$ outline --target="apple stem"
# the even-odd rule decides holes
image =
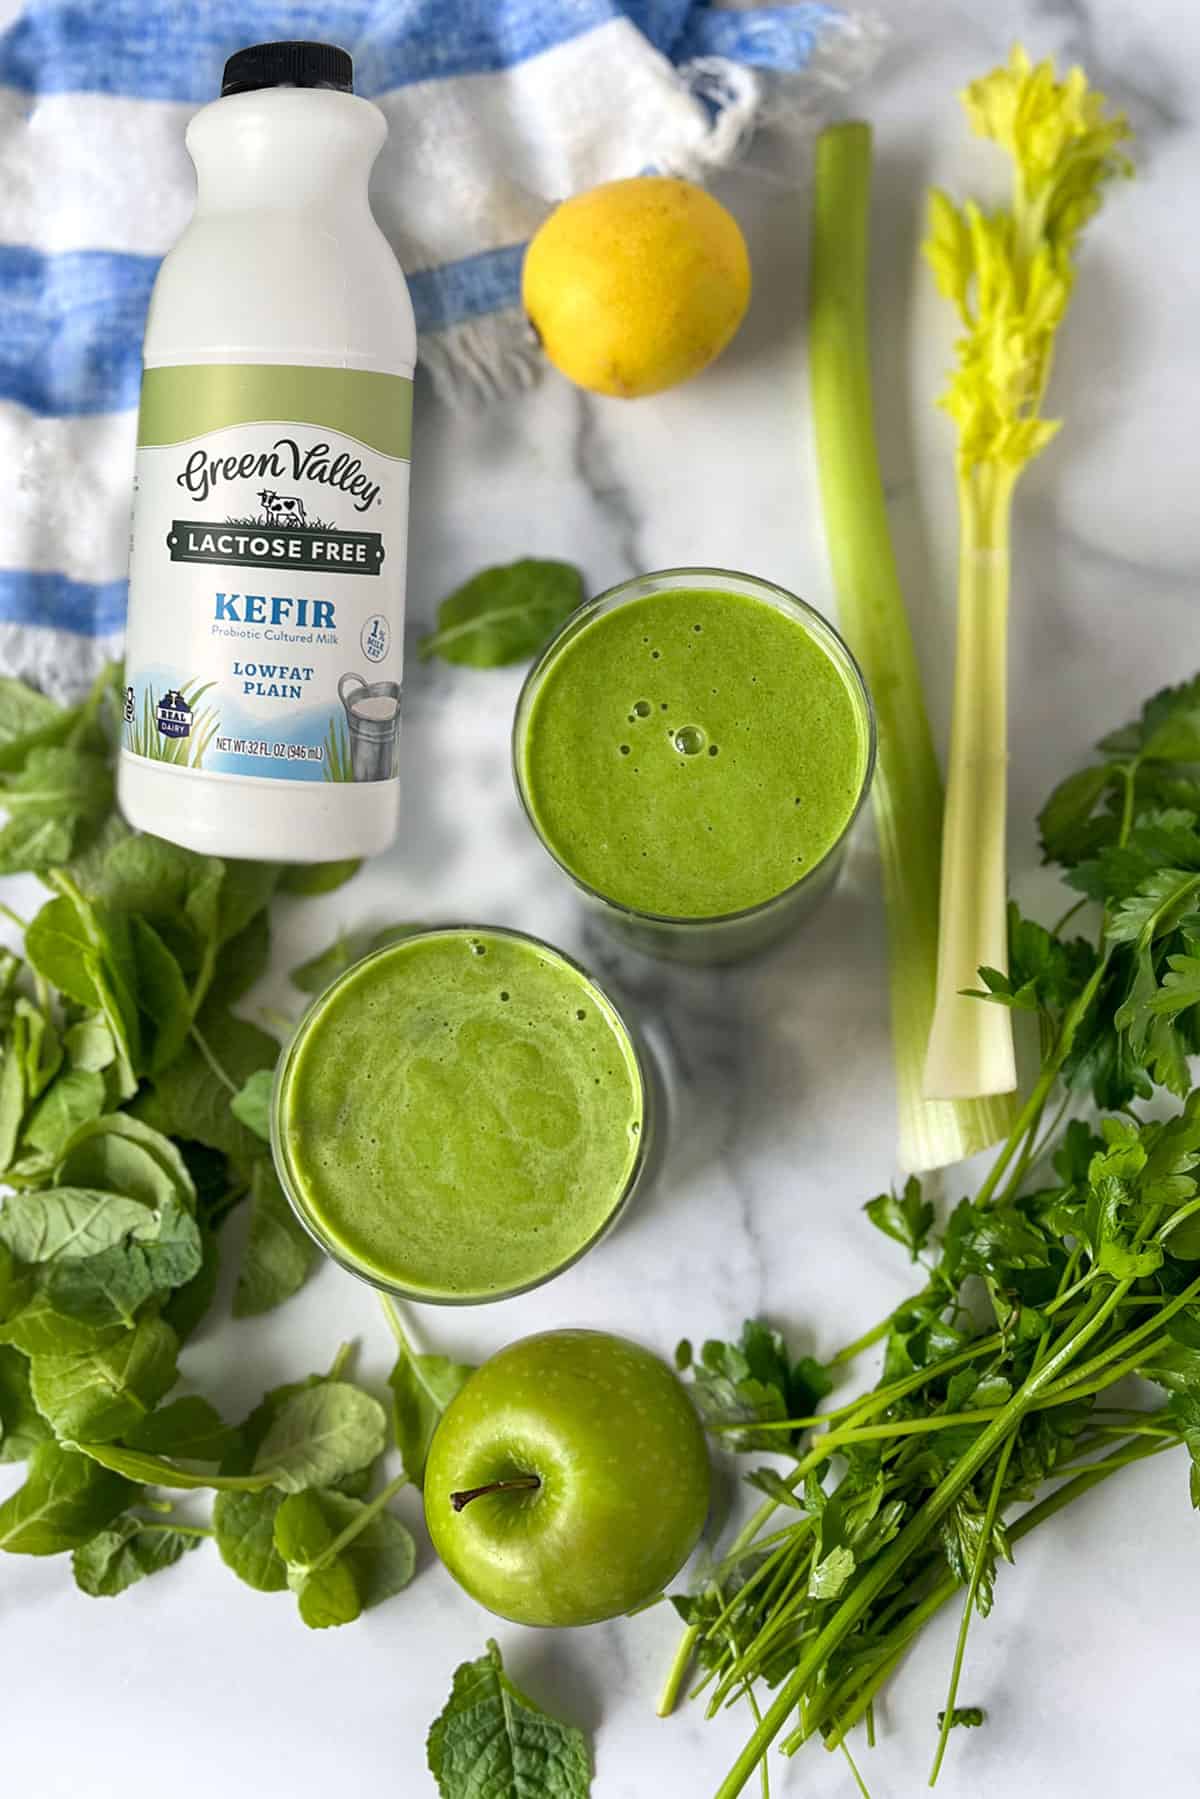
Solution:
[[[498,1481],[472,1489],[454,1492],[450,1496],[450,1502],[455,1512],[460,1512],[475,1499],[490,1494],[517,1491],[532,1491],[540,1488],[541,1482],[538,1476],[530,1474],[517,1476],[508,1480]]]

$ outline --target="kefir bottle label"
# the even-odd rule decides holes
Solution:
[[[130,584],[142,599],[131,615],[126,661],[123,745],[135,756],[207,776],[364,783],[393,780],[398,772],[412,387],[406,377],[337,367],[197,364],[146,370],[139,421]]]

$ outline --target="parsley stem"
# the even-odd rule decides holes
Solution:
[[[873,1328],[839,1350],[826,1363],[826,1368],[840,1366],[852,1360],[886,1336],[892,1327],[896,1313],[892,1312]]]
[[[1119,842],[1122,847],[1127,841],[1133,824],[1138,761],[1128,764],[1123,764],[1120,770],[1124,784]]]
[[[854,1761],[848,1746],[843,1738],[838,1744],[847,1763],[862,1799],[870,1799],[870,1794]]]
[[[937,1747],[928,1783],[931,1788],[935,1786],[944,1758],[949,1738],[963,1665],[967,1637],[988,1555],[992,1548],[993,1535],[1004,1480],[1016,1438],[1015,1431],[1005,1442],[999,1455],[963,1604],[948,1690]]]
[[[790,1526],[783,1534],[783,1540],[741,1586],[710,1625],[706,1626],[705,1635],[715,1635],[727,1621],[740,1602],[765,1578],[770,1577],[773,1587],[776,1583],[775,1578],[781,1571],[781,1566],[796,1549],[798,1537],[804,1534],[802,1526],[812,1527],[812,1520],[804,1519]]]
[[[1036,1137],[1036,1126],[1028,1135],[1017,1166],[1010,1175],[1000,1196],[1000,1203],[1006,1203],[1015,1198],[1023,1179],[1030,1169],[1039,1162],[1061,1127],[1063,1120],[1075,1097],[1069,1088],[1064,1094],[1049,1124],[1040,1137]]]
[[[826,1455],[834,1454],[843,1444],[868,1442],[880,1439],[917,1435],[977,1422],[990,1422],[1002,1408],[997,1406],[967,1410],[951,1414],[936,1414],[927,1418],[884,1422],[875,1426],[841,1430],[822,1437],[820,1443]]]
[[[1045,1392],[1044,1397],[1067,1390],[1075,1391],[1078,1382],[1089,1381],[1117,1358],[1127,1359],[1128,1351],[1138,1344],[1143,1344],[1158,1333],[1168,1318],[1188,1305],[1200,1294],[1200,1276],[1169,1301],[1157,1307],[1152,1317],[1119,1340],[1089,1362],[1074,1370],[1071,1376],[1057,1381]],[[1144,1360],[1147,1352],[1145,1348],[1135,1361]],[[1103,1384],[1107,1384],[1116,1376],[1107,1376]],[[1127,1287],[1131,1283],[1123,1282],[1121,1287]]]
[[[1100,1331],[1131,1283],[1125,1280],[1083,1312],[1044,1363],[1027,1380],[945,1476],[888,1549],[878,1555],[830,1617],[778,1691],[773,1702],[715,1794],[714,1799],[735,1799],[816,1673],[921,1544],[1013,1428],[1017,1426],[1034,1401]]]
[[[665,1681],[657,1707],[657,1717],[664,1718],[670,1716],[678,1701],[680,1691],[687,1674],[700,1633],[698,1625],[689,1625],[685,1629]]]
[[[956,1577],[946,1571],[933,1591],[897,1626],[896,1641],[888,1650],[886,1658],[869,1676],[864,1685],[857,1683],[854,1674],[846,1677],[835,1692],[831,1712],[836,1715],[839,1709],[839,1695],[848,1687],[857,1686],[857,1693],[827,1739],[827,1746],[834,1747],[868,1709],[875,1696],[894,1671],[913,1638],[936,1612],[954,1596],[960,1585]],[[1066,1506],[1124,1466],[1160,1453],[1170,1445],[1156,1443],[1092,1464],[1039,1503],[1033,1506],[1006,1529],[1010,1542],[1014,1544]],[[794,1733],[782,1745],[785,1754],[793,1754],[805,1738]]]
[[[1053,1315],[1094,1281],[1101,1271],[1094,1264],[1086,1273],[1060,1293],[1044,1309],[1047,1315]],[[1073,1255],[1072,1261],[1077,1261],[1077,1255]]]
[[[887,1386],[872,1389],[830,1412],[797,1419],[755,1421],[755,1431],[787,1431],[833,1425],[837,1430],[888,1409],[891,1405],[952,1370],[1003,1348],[1005,1340],[1001,1332],[996,1332],[984,1337],[977,1338],[954,1356],[943,1358]],[[709,1430],[715,1433],[745,1429],[744,1423],[733,1422],[729,1424],[710,1423]],[[787,1484],[793,1484],[789,1474]]]
[[[1036,1128],[1045,1105],[1070,1051],[1080,1024],[1098,993],[1108,962],[1107,954],[1102,954],[1088,981],[1066,1012],[1055,1048],[1044,1064],[1039,1077],[1019,1113],[1015,1124],[975,1197],[975,1204],[982,1207],[991,1203],[1000,1181],[1019,1149],[1031,1126]]]
[[[1053,926],[1050,934],[1055,937],[1061,936],[1062,932],[1078,913],[1083,908],[1089,903],[1085,895],[1070,905]]]

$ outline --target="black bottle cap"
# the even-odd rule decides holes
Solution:
[[[226,61],[221,88],[222,96],[280,86],[327,89],[347,93],[353,92],[353,67],[351,55],[341,48],[323,43],[303,41],[281,41],[250,46],[235,53]]]

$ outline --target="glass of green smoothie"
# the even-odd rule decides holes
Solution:
[[[380,1288],[413,1300],[445,1304],[481,1303],[512,1296],[549,1280],[584,1254],[610,1228],[631,1198],[648,1164],[653,1118],[651,1083],[636,1038],[607,994],[571,959],[536,939],[499,928],[449,927],[420,932],[373,952],[341,975],[310,1007],[279,1063],[272,1110],[272,1148],[279,1177],[297,1216],[333,1260]]]
[[[861,672],[840,635],[816,610],[778,586],[739,573],[709,568],[679,568],[647,575],[615,587],[574,612],[532,668],[517,705],[513,747],[515,780],[525,812],[546,850],[623,936],[650,953],[698,963],[735,960],[775,941],[830,891],[840,867],[848,832],[868,792],[875,758],[875,716]]]

